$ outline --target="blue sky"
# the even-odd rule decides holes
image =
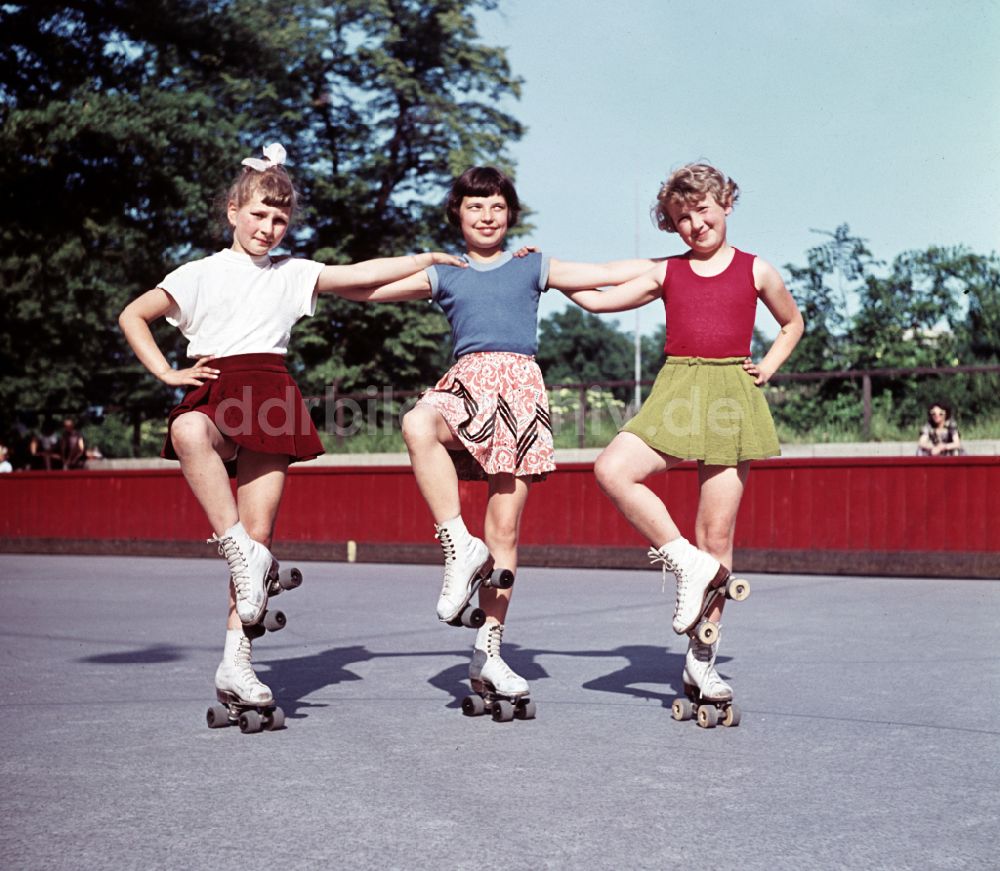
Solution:
[[[678,238],[656,230],[648,215],[658,186],[674,167],[694,159],[709,159],[739,183],[742,197],[729,221],[729,241],[782,267],[789,262],[804,264],[806,250],[823,240],[811,229],[828,230],[847,222],[881,260],[934,244],[963,245],[981,254],[1000,249],[1000,0],[810,0],[745,0],[693,4],[676,0],[501,0],[501,10],[479,16],[482,41],[507,48],[513,71],[524,79],[522,99],[503,106],[529,127],[526,137],[513,146],[519,195],[534,212],[532,240],[557,258],[590,261],[680,253]],[[662,321],[662,307],[653,303],[640,311],[639,328],[646,333]],[[568,304],[560,293],[543,300],[542,317]],[[762,308],[757,324],[772,336],[775,323]],[[631,330],[637,319],[628,313],[620,323]]]

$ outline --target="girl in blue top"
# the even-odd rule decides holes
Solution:
[[[403,419],[403,433],[418,486],[429,507],[445,559],[444,579],[437,607],[438,619],[451,623],[461,620],[479,579],[488,579],[494,566],[516,572],[519,525],[530,485],[554,469],[553,445],[545,385],[534,357],[537,347],[537,311],[540,294],[552,285],[566,291],[622,283],[649,270],[652,260],[620,261],[603,265],[565,263],[522,248],[515,256],[504,250],[505,235],[519,217],[519,199],[510,179],[493,167],[472,167],[454,182],[447,203],[448,221],[464,235],[468,268],[440,265],[374,290],[351,290],[339,294],[360,301],[382,302],[431,298],[443,308],[451,326],[456,363]],[[479,606],[486,615],[475,642],[470,675],[474,691],[522,700],[528,695],[528,683],[508,667],[499,654],[511,589],[485,584],[479,587]],[[483,540],[469,533],[462,519],[458,480],[486,479],[489,489]]]

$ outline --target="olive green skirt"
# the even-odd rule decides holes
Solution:
[[[733,466],[743,461],[778,456],[780,449],[773,421],[765,398],[751,375],[742,368],[743,358],[708,359],[687,357],[668,357],[655,382],[650,394],[638,412],[621,430],[637,436],[655,450],[673,457],[701,460],[710,465]]]

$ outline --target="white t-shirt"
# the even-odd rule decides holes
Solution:
[[[209,355],[224,356],[253,353],[287,353],[291,328],[301,317],[314,315],[317,297],[316,284],[324,263],[299,258],[263,256],[258,259],[228,248],[205,258],[185,264],[167,275],[158,285],[170,294],[176,304],[167,315],[167,321],[178,328],[189,342],[187,356],[193,358]]]

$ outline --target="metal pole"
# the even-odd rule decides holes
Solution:
[[[872,400],[872,391],[871,376],[865,373],[862,377],[863,407],[863,433],[865,441],[870,440],[871,436]]]
[[[640,385],[641,375],[641,347],[640,324],[640,311],[638,307],[635,311],[634,342],[634,407],[637,412],[641,405],[641,389]],[[636,179],[634,191],[635,198],[634,255],[638,260],[639,254],[639,186]]]

